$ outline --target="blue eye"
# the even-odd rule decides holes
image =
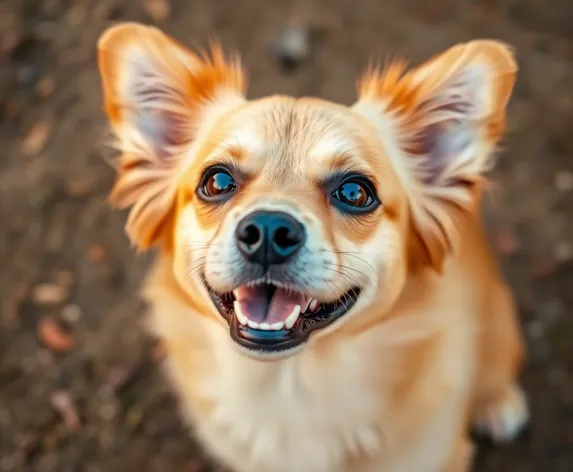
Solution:
[[[220,168],[213,168],[206,172],[199,187],[198,192],[202,198],[208,201],[221,201],[231,196],[236,191],[237,185],[234,179],[227,170]]]
[[[331,200],[333,205],[341,211],[346,213],[363,214],[370,212],[377,208],[380,203],[373,186],[368,179],[360,176],[352,176],[341,182],[335,190],[331,192]]]
[[[336,199],[345,204],[354,207],[362,208],[366,207],[372,203],[373,199],[368,190],[365,186],[358,182],[354,181],[350,181],[342,184],[333,194]]]

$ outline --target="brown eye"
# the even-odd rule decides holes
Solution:
[[[237,186],[235,181],[228,171],[221,169],[213,169],[212,171],[207,173],[203,179],[203,181],[199,188],[199,195],[204,199],[208,201],[222,201],[231,196],[231,194],[235,191]]]
[[[363,208],[368,206],[372,203],[373,199],[368,188],[360,182],[352,181],[343,183],[334,193],[333,196],[340,202],[351,207],[358,208]]]

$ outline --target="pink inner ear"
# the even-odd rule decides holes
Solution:
[[[171,159],[175,157],[174,148],[183,145],[191,140],[189,119],[182,116],[175,112],[167,111],[163,109],[153,109],[146,107],[138,112],[135,125],[147,141],[156,157],[160,159]]]
[[[175,74],[156,58],[146,56],[142,52],[128,64],[134,69],[126,74],[125,92],[127,96],[126,100],[129,104],[128,115],[133,128],[138,131],[149,147],[155,158],[166,159],[172,156],[172,148],[187,143],[191,138],[188,134],[190,108],[187,104],[184,95],[185,91],[180,83],[182,79]]]
[[[420,113],[425,115],[420,120],[420,128],[407,150],[413,158],[418,160],[417,164],[419,177],[424,184],[434,183],[442,177],[444,170],[450,167],[455,159],[471,144],[472,135],[471,124],[472,115],[475,111],[475,107],[468,93],[462,95],[458,93],[454,93],[446,97],[447,103],[437,104],[444,101],[444,97],[435,98],[420,106]]]

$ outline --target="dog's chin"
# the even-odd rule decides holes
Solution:
[[[361,293],[361,287],[353,287],[334,301],[321,301],[303,290],[271,282],[254,281],[238,287],[230,292],[218,293],[205,282],[206,287],[216,308],[229,325],[231,337],[241,352],[250,357],[273,359],[289,356],[300,350],[307,342],[311,334],[325,328],[341,318],[353,308]]]

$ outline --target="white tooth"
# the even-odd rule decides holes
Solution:
[[[247,322],[248,326],[254,329],[259,329],[259,323],[251,320],[247,320]]]
[[[259,328],[262,330],[269,330],[271,329],[271,325],[267,323],[260,323]]]
[[[270,325],[271,330],[279,330],[283,329],[284,325],[284,323],[282,322],[277,322]]]
[[[234,303],[234,310],[237,317],[237,318],[242,325],[246,325],[248,320],[246,316],[243,313],[241,309],[240,303],[236,300]]]
[[[320,304],[319,303],[317,299],[312,299],[312,300],[309,306],[311,312],[316,312]]]
[[[305,302],[303,305],[304,306],[304,310],[301,310],[303,313],[307,311],[308,311],[310,305],[313,299],[310,296]]]
[[[290,315],[286,318],[284,323],[286,329],[290,329],[293,327],[299,316],[301,311],[301,307],[300,305],[296,305]]]

